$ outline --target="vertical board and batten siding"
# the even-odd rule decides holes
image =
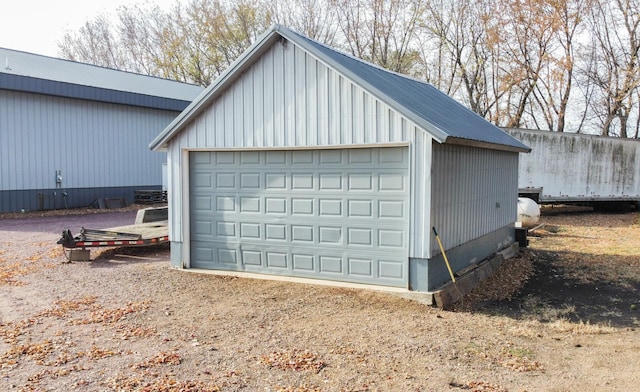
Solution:
[[[430,168],[432,138],[389,106],[289,41],[286,45],[275,44],[189,124],[172,139],[168,149],[171,214],[170,219],[170,236],[175,243],[184,241],[182,216],[188,216],[188,161],[189,150],[260,149],[319,148],[346,148],[353,145],[373,147],[387,143],[410,144],[410,202],[414,207],[419,195],[418,209],[411,208],[410,231],[418,240],[410,239],[409,253],[422,257],[429,254],[429,242],[424,240],[425,230],[429,230],[429,222],[425,222],[424,208],[428,205],[430,189],[426,185]]]
[[[434,143],[433,150],[431,222],[436,228],[445,248],[450,249],[491,233],[500,228],[514,224],[517,208],[517,175],[518,153],[490,150],[471,147]],[[431,241],[432,257],[440,252],[436,241],[433,237]]]
[[[4,191],[56,188],[55,171],[60,169],[63,177],[62,188],[95,188],[141,186],[157,186],[162,184],[162,166],[166,156],[148,149],[148,142],[176,116],[176,112],[102,103],[50,96],[0,90],[0,172],[0,189]]]

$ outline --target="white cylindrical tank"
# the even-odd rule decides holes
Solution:
[[[518,197],[517,216],[517,222],[523,227],[529,227],[535,225],[538,221],[540,217],[540,209],[538,205],[534,200],[528,198]]]

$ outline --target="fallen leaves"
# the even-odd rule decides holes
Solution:
[[[51,268],[55,266],[55,264],[42,262],[43,260],[50,259],[55,259],[63,254],[61,249],[57,247],[46,250],[43,252],[37,252],[29,256],[23,261],[17,261],[9,262],[4,258],[0,258],[0,286],[4,285],[15,286],[21,286],[27,283],[15,279],[18,277],[34,273],[43,268]],[[6,252],[2,251],[1,256]]]
[[[86,295],[77,300],[58,300],[54,302],[54,307],[45,310],[37,314],[36,317],[50,317],[63,318],[67,316],[70,312],[88,309],[95,309],[100,307],[100,305],[96,305],[97,297]]]
[[[32,361],[36,365],[48,367],[31,375],[24,386],[25,390],[40,390],[38,383],[47,378],[52,379],[66,376],[72,371],[85,369],[76,363],[70,369],[60,367],[84,358],[93,361],[101,360],[115,356],[123,355],[122,350],[106,348],[93,344],[85,350],[70,351],[69,347],[73,347],[73,332],[57,330],[49,335],[55,338],[34,342],[30,339],[37,333],[34,327],[47,328],[46,318],[67,320],[70,325],[80,326],[99,323],[112,327],[126,339],[133,337],[143,338],[157,334],[155,328],[148,328],[135,325],[116,324],[128,315],[148,309],[151,301],[130,302],[121,308],[105,309],[98,302],[98,296],[87,295],[73,299],[60,299],[53,302],[53,306],[35,314],[30,318],[0,325],[0,337],[11,347],[0,356],[0,369],[15,368],[27,360]],[[157,356],[149,360],[147,364],[173,364],[180,363],[180,358],[171,354]],[[88,312],[87,317],[77,316],[83,312]],[[178,383],[170,383],[170,385],[183,386]],[[171,391],[173,389],[153,389]],[[79,385],[86,384],[83,380]]]
[[[532,359],[533,354],[531,350],[526,348],[520,347],[510,343],[503,347],[497,362],[503,366],[519,372],[539,371],[544,370],[544,368],[541,363]]]
[[[122,324],[114,326],[118,337],[122,340],[128,340],[134,338],[147,338],[159,335],[155,327],[146,327],[137,325]]]
[[[20,262],[13,262],[9,263],[5,262],[0,265],[0,285],[20,286],[26,283],[16,280],[16,276],[17,277],[29,274],[37,270],[38,266],[34,264],[27,264]]]
[[[14,344],[19,336],[23,334],[25,329],[36,323],[36,320],[32,318],[28,319],[20,320],[16,322],[9,322],[5,324],[0,324],[0,337],[2,337],[7,344]]]
[[[518,346],[510,342],[494,342],[492,343],[486,342],[480,345],[472,343],[466,346],[464,350],[466,352],[487,360],[504,367],[519,372],[543,371],[544,367],[541,363],[533,359],[534,353],[530,349]]]
[[[103,385],[117,391],[174,392],[221,392],[220,387],[199,381],[179,381],[170,376],[165,376],[152,382],[145,382],[141,377],[118,376],[108,380]]]
[[[276,351],[262,357],[262,362],[271,368],[277,368],[282,370],[309,371],[319,372],[321,370],[326,366],[325,362],[320,359],[318,354],[305,350],[303,351],[295,349],[285,351]]]
[[[107,358],[113,356],[121,354],[108,349],[103,349],[93,345],[90,349],[85,355],[89,358],[95,360]]]
[[[276,390],[278,392],[322,392],[321,388],[318,387],[313,385],[309,386],[305,384],[305,385],[293,387],[277,387]]]
[[[92,324],[101,323],[112,324],[122,320],[128,315],[148,309],[150,302],[148,301],[144,301],[140,302],[129,302],[125,307],[112,309],[96,309],[91,312],[88,318],[77,320],[73,320],[72,323],[76,325],[81,324]]]
[[[523,250],[515,257],[503,261],[493,274],[484,281],[479,284],[473,291],[466,295],[460,303],[455,305],[455,309],[462,310],[471,310],[477,305],[485,302],[511,300],[521,290],[534,273],[532,258],[529,250]]]
[[[473,392],[508,392],[508,390],[498,385],[481,381],[470,381],[465,385]]]
[[[166,353],[168,352],[160,352],[153,357],[143,362],[134,364],[130,367],[133,369],[142,369],[160,365],[179,365],[182,361],[180,355],[174,352]]]

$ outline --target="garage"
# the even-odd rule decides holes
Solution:
[[[516,218],[518,154],[529,148],[426,82],[393,73],[340,52],[276,24],[256,41],[248,50],[151,142],[150,149],[167,152],[171,265],[176,268],[236,275],[317,279],[325,284],[362,284],[387,290],[432,291],[451,279],[432,229],[436,227],[453,271],[464,270],[514,243]]]
[[[270,151],[194,152],[190,153],[191,268],[199,268],[244,271],[403,287],[407,285],[408,235],[408,149],[404,147],[376,148]]]

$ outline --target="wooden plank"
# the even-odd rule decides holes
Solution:
[[[454,304],[463,298],[463,296],[469,293],[483,281],[489,277],[498,267],[504,259],[501,254],[497,254],[496,256],[479,264],[478,266],[467,273],[457,278],[455,283],[449,282],[440,289],[433,293],[433,298],[436,306],[443,309],[449,308]]]
[[[142,239],[147,239],[156,238],[168,235],[168,221],[158,221],[156,222],[150,222],[138,224],[102,229],[105,231],[111,231],[122,232],[140,235]]]
[[[136,240],[141,238],[139,234],[123,232],[119,231],[103,230],[87,229],[83,228],[81,235],[83,237],[88,241],[107,240],[121,239],[132,240]]]

